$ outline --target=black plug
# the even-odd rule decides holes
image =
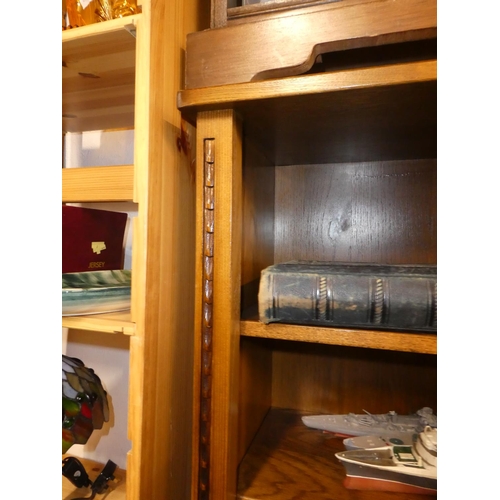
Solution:
[[[116,469],[117,465],[109,459],[108,461],[103,469],[92,485],[92,491],[99,494],[103,493],[108,487],[107,482],[114,478],[114,473]]]
[[[73,457],[66,457],[63,461],[62,474],[74,485],[79,488],[84,487],[90,486],[91,482],[87,474],[83,465],[77,458]]]

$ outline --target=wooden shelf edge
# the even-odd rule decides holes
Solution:
[[[192,108],[200,109],[214,107],[231,107],[239,103],[251,100],[259,100],[284,97],[302,96],[340,91],[424,82],[437,80],[437,60],[425,61],[366,68],[345,70],[333,72],[284,78],[246,83],[240,83],[204,88],[183,90],[178,93],[177,103],[179,110],[186,110]]]
[[[72,41],[101,35],[120,31],[124,29],[130,32],[135,37],[135,26],[137,25],[138,19],[143,15],[141,13],[133,15],[102,22],[96,23],[76,28],[73,28],[62,31],[62,35],[63,51],[64,49],[64,45]]]
[[[62,203],[91,202],[124,201],[133,201],[134,175],[134,165],[122,165],[119,166],[68,168],[62,169]]]
[[[64,31],[62,39],[62,124],[63,132],[79,132],[91,130],[99,130],[134,127],[134,110],[136,53],[137,42],[135,34],[141,14],[103,22]]]
[[[108,482],[109,488],[106,492],[105,498],[108,500],[126,500],[126,471],[117,467],[114,474],[114,479]],[[62,479],[62,500],[67,500],[90,497],[91,492],[89,488],[76,488],[68,479],[63,476]],[[85,469],[88,474],[91,481],[94,481],[105,465],[95,461],[83,458],[77,457],[80,462],[84,465]],[[63,458],[73,455],[70,453],[63,455]]]
[[[265,324],[255,320],[242,320],[240,328],[241,336],[286,340],[346,346],[428,354],[437,354],[437,335],[425,333],[411,333],[369,330],[362,330],[296,325],[279,323]]]
[[[127,335],[135,335],[135,323],[131,321],[130,311],[125,312],[111,313],[81,316],[68,316],[62,317],[62,327],[73,329],[92,331],[115,334],[120,333]]]

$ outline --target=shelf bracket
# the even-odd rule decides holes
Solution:
[[[125,30],[129,32],[135,39],[136,37],[136,26],[135,21],[134,23],[128,24],[124,26]]]

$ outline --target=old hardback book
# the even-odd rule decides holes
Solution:
[[[269,266],[261,272],[258,301],[260,322],[267,323],[275,322],[344,327],[437,332],[437,267],[424,265],[390,265],[309,261],[292,261]]]
[[[62,273],[111,270],[119,270],[123,268],[125,231],[128,215],[127,213],[63,205],[62,210]]]

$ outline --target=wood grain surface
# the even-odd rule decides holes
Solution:
[[[302,74],[309,70],[319,54],[337,50],[436,37],[437,23],[437,13],[436,0],[346,0],[339,2],[327,3],[320,6],[280,12],[271,18],[256,19],[222,28],[188,34],[187,42],[186,88],[199,88]],[[215,7],[216,25],[222,25],[221,9]]]
[[[437,264],[437,173],[436,160],[406,160],[386,162],[366,162],[351,164],[317,165],[281,167],[276,169],[275,258],[276,263],[292,260],[309,260],[398,264]]]
[[[237,499],[242,500],[364,500],[422,500],[427,496],[385,492],[358,491],[346,489],[343,485],[345,470],[336,458],[335,453],[344,449],[341,438],[335,437],[331,434],[306,427],[299,418],[306,413],[282,409],[271,409],[252,445],[250,450],[239,467]]]
[[[208,5],[198,0],[172,1],[143,0],[141,14],[64,31],[62,35],[62,73],[63,133],[114,128],[134,128],[134,165],[63,171],[63,201],[91,201],[132,200],[137,204],[137,216],[133,218],[132,266],[134,274],[130,314],[122,317],[112,316],[102,320],[85,319],[69,321],[70,326],[92,330],[121,331],[130,335],[130,365],[128,385],[128,435],[131,445],[127,458],[126,500],[188,498],[191,490],[191,446],[192,442],[194,289],[195,189],[194,175],[196,135],[194,127],[183,121],[174,101],[183,81],[183,55],[187,33],[206,28]]]
[[[196,111],[211,109],[235,109],[244,119],[246,140],[259,144],[260,149],[267,152],[268,158],[275,166],[426,158],[435,158],[437,153],[437,64],[434,60],[365,68],[351,69],[251,83],[245,83],[202,89],[185,90],[178,94],[178,105],[191,120]]]
[[[370,411],[407,413],[429,405],[437,412],[436,336],[355,330],[263,325],[241,316],[241,308],[254,304],[259,273],[268,264],[295,259],[341,260],[386,263],[436,263],[436,131],[437,65],[435,55],[419,59],[373,61],[357,67],[324,59],[329,72],[279,78],[272,71],[283,67],[302,72],[310,62],[315,39],[310,27],[307,36],[293,31],[304,22],[324,17],[316,26],[321,36],[331,29],[329,50],[338,50],[349,36],[353,47],[409,40],[416,36],[435,38],[435,1],[354,0],[295,9],[295,13],[281,11],[252,22],[240,21],[188,37],[186,89],[178,94],[178,104],[185,117],[198,126],[198,147],[206,140],[215,140],[216,174],[215,202],[224,209],[214,219],[213,339],[211,364],[214,370],[210,411],[210,483],[194,492],[193,499],[225,500],[236,497],[246,500],[327,500],[411,498],[389,493],[354,492],[343,488],[344,468],[331,459],[330,438],[304,431],[299,412],[336,413]],[[202,242],[200,159],[198,155],[197,298],[205,292],[200,281]],[[304,46],[305,60],[290,36],[293,32]],[[198,304],[196,335],[200,337],[202,312]],[[196,354],[195,375],[202,369],[201,353]],[[301,60],[297,63],[287,59],[288,49]],[[343,26],[339,19],[349,11],[349,22]],[[241,122],[241,136],[232,128]],[[199,427],[192,428],[199,440]]]
[[[62,96],[63,130],[73,132],[134,126],[134,106],[136,55],[136,26],[142,14],[62,31]]]
[[[133,165],[122,165],[119,166],[66,168],[62,170],[62,203],[77,202],[128,201],[133,200],[134,175],[134,169]]]
[[[264,338],[335,345],[340,345],[367,348],[431,354],[437,354],[437,334],[412,333],[391,331],[354,329],[297,325],[274,323],[266,325],[256,319],[252,320],[242,320],[241,325],[241,335],[251,337]]]

